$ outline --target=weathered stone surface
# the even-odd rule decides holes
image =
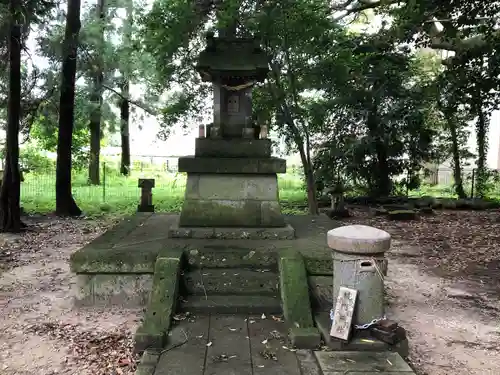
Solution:
[[[295,238],[295,229],[289,225],[285,225],[284,227],[267,228],[255,227],[234,228],[222,227],[217,228],[203,227],[179,227],[178,223],[174,223],[169,229],[169,238],[188,239],[214,239],[237,240],[291,240]]]
[[[172,315],[175,311],[178,297],[179,285],[180,263],[180,258],[165,258],[159,257],[156,262],[152,288],[149,303],[146,311],[145,318],[136,336],[136,350],[139,352],[150,347],[157,348],[162,348],[164,344],[163,340],[170,327]]]
[[[259,267],[265,268],[276,264],[275,254],[284,248],[296,248],[304,255],[308,273],[314,275],[332,274],[331,250],[327,246],[325,232],[339,225],[324,215],[317,216],[299,215],[284,215],[286,222],[293,227],[295,234],[294,239],[280,239],[271,232],[265,241],[217,239],[208,242],[204,239],[178,239],[168,238],[165,228],[169,228],[178,221],[179,215],[158,213],[153,215],[147,214],[137,214],[135,222],[125,221],[127,232],[123,233],[123,225],[119,225],[106,233],[106,245],[102,245],[102,240],[98,240],[97,246],[93,246],[93,242],[71,255],[71,268],[74,273],[153,273],[157,255],[169,256],[173,253],[182,252],[187,254],[192,250],[199,250],[200,256],[189,258],[196,265],[220,261],[220,257],[214,254],[228,250],[238,250],[235,255],[227,254],[222,255],[228,262],[223,262],[225,267],[237,267],[240,261],[242,266]],[[265,233],[270,231],[266,228],[257,228],[262,240]],[[275,228],[273,230],[280,230],[283,228]]]
[[[172,339],[169,335],[168,343],[158,362],[154,375],[203,375],[207,344],[209,337],[209,317],[205,317],[199,316],[192,322],[183,321],[180,326],[174,327],[171,333]]]
[[[331,254],[326,254],[329,256],[324,256],[318,257],[320,256],[312,257],[307,255],[307,253],[303,253],[306,269],[308,274],[312,276],[333,276],[333,264]]]
[[[179,172],[195,173],[232,174],[263,174],[286,173],[286,159],[272,157],[268,158],[232,158],[202,157],[187,156],[179,158],[178,165]]]
[[[290,346],[283,341],[287,335],[286,325],[281,322],[277,322],[272,319],[263,319],[257,317],[248,324],[248,334],[250,342],[250,351],[252,355],[253,375],[302,375],[297,365],[296,355],[285,347]],[[276,360],[271,359],[270,354],[275,354]]]
[[[355,308],[353,320],[353,324],[363,324],[368,323],[375,319],[381,318],[385,313],[384,290],[383,270],[385,258],[382,253],[365,255],[361,254],[350,254],[337,251],[333,253],[334,261],[333,290],[333,299],[336,302],[339,291],[342,286],[357,290],[357,301]]]
[[[280,280],[280,289],[284,316],[286,321],[290,326],[304,328],[313,327],[313,323],[310,302],[306,270],[302,256],[297,252],[284,252],[280,254],[279,262]]]
[[[321,335],[316,327],[290,327],[289,334],[290,340],[293,346],[297,348],[306,349],[315,349],[319,347],[321,342]]]
[[[132,308],[140,306],[144,306],[147,302],[152,283],[152,274],[81,274],[77,276],[77,285],[75,299],[76,306],[116,306]]]
[[[249,337],[247,323],[245,319],[239,316],[217,316],[211,315],[210,320],[209,340],[215,343],[207,348],[205,367],[205,374],[230,375],[252,375],[252,364],[249,347]]]
[[[271,140],[267,139],[221,139],[197,138],[195,141],[195,157],[234,157],[265,158],[271,156]]]
[[[296,354],[301,372],[302,375],[323,375],[323,374],[317,362],[312,350],[302,349],[296,350]]]
[[[159,352],[154,350],[145,350],[141,357],[141,358],[136,370],[135,375],[153,375],[159,358]]]
[[[278,290],[279,280],[278,275],[270,270],[251,270],[236,268],[234,269],[200,269],[191,271],[185,274],[183,280],[185,289],[189,295],[206,295],[220,294],[233,295],[245,295],[249,294],[260,295],[270,295],[274,296],[278,294]]]
[[[315,311],[330,311],[333,305],[333,280],[332,276],[308,276],[309,289],[311,298],[312,305]]]
[[[213,296],[191,296],[185,301],[181,301],[180,310],[200,314],[211,314],[213,313],[220,314],[281,314],[282,311],[278,297],[264,296],[239,296],[235,295],[229,296],[211,295]]]
[[[230,246],[226,247],[222,246],[206,246],[199,249],[192,249],[188,251],[186,255],[188,263],[191,268],[230,268],[241,267],[255,269],[277,269],[277,264],[276,253],[264,249],[260,250],[256,250],[246,247]]]
[[[374,254],[383,253],[390,249],[391,239],[390,234],[382,230],[373,227],[362,225],[349,225],[340,227],[330,230],[327,234],[328,246],[336,252],[340,252],[356,254]]]
[[[398,372],[412,374],[413,372],[407,363],[401,357],[398,353],[390,352],[370,352],[348,351],[334,351],[328,352],[320,351],[316,351],[315,354],[322,369],[325,374],[344,374],[348,372],[349,374],[359,372],[360,374],[372,372],[393,374]]]
[[[71,260],[78,260],[80,254],[91,249],[99,249],[112,247],[116,243],[126,236],[140,225],[147,221],[151,217],[151,213],[137,213],[134,215],[126,218],[112,228],[108,230],[78,251],[72,254]]]
[[[249,200],[278,201],[278,184],[276,175],[235,175],[195,174],[188,174],[186,189],[186,199],[219,200]]]
[[[216,199],[185,199],[179,221],[179,226],[184,227],[285,227],[285,221],[281,213],[279,204],[275,201],[266,201],[250,199],[240,200]]]

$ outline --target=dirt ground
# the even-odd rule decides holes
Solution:
[[[389,255],[389,274],[386,280],[390,305],[388,314],[407,329],[411,347],[410,360],[420,375],[487,375],[500,374],[500,329],[499,325],[500,305],[500,232],[499,211],[477,212],[443,211],[414,222],[392,222],[380,217],[373,217],[365,210],[353,210],[355,216],[343,222],[370,225],[386,230],[393,235],[393,247]],[[136,359],[132,353],[132,335],[140,321],[142,314],[141,310],[73,309],[71,297],[74,278],[69,271],[68,258],[72,252],[101,233],[109,223],[80,220],[64,220],[47,217],[35,217],[24,220],[30,225],[31,230],[21,235],[0,235],[0,374],[5,375],[49,375],[53,374],[104,375],[122,375],[133,374]]]

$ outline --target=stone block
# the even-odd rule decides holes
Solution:
[[[179,158],[178,165],[179,172],[196,173],[231,174],[263,174],[286,173],[286,160],[274,157],[266,158],[231,158],[203,157],[188,156]]]
[[[152,288],[149,303],[146,312],[144,321],[136,333],[136,352],[148,348],[162,348],[165,343],[166,335],[170,327],[172,316],[175,311],[178,296],[179,286],[180,264],[180,259],[176,257],[159,257],[156,262]]]
[[[185,199],[179,221],[179,227],[253,227],[274,228],[285,227],[285,221],[281,213],[278,201],[265,201],[250,199],[241,200],[219,199]]]
[[[270,201],[263,201],[261,204],[261,225],[270,227],[283,226],[285,225],[285,221],[283,216],[281,212],[281,208],[278,201],[274,201],[268,200]]]
[[[256,227],[260,225],[261,215],[261,201],[256,201],[214,200],[197,200],[185,199],[181,213],[179,223],[180,226],[209,227],[246,227]]]
[[[180,227],[178,221],[169,228],[168,236],[171,238],[196,239],[238,239],[261,240],[291,240],[295,238],[295,229],[290,225],[286,225],[282,227],[205,227]]]
[[[252,157],[265,158],[271,156],[271,141],[268,139],[221,139],[197,138],[195,141],[195,157]]]
[[[279,278],[275,272],[260,272],[255,270],[239,269],[234,270],[226,269],[198,269],[185,273],[183,280],[185,289],[189,295],[221,294],[228,295],[278,295]]]
[[[321,337],[319,332],[316,327],[305,327],[307,328],[299,327],[291,327],[289,333],[289,337],[292,344],[295,348],[306,349],[315,349],[319,347],[321,343]]]
[[[294,252],[286,253],[284,252],[279,255],[280,289],[283,308],[283,313],[286,321],[291,327],[302,328],[306,328],[313,327],[313,321],[310,303],[307,275],[303,258],[298,252]]]
[[[152,274],[147,274],[81,274],[77,276],[77,290],[74,303],[78,306],[116,306],[132,308],[146,305],[149,293],[152,283]]]
[[[382,230],[373,227],[362,225],[348,225],[333,229],[327,232],[327,241],[330,248],[337,252],[342,252],[350,254],[380,254],[390,249],[391,239],[390,234]]]
[[[247,200],[278,201],[278,184],[276,175],[264,175],[260,176],[252,175],[226,175],[204,174],[196,174],[192,176],[190,173],[186,187],[186,199],[219,200]]]
[[[383,352],[370,352],[348,351],[316,351],[315,354],[322,370],[326,374],[348,374],[382,373],[402,375],[406,374],[410,375],[414,373],[409,366],[398,353],[391,352],[387,351]]]

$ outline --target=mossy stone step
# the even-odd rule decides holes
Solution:
[[[183,286],[188,295],[212,295],[216,294],[225,295],[278,295],[279,289],[279,278],[278,274],[268,269],[257,270],[232,268],[230,269],[203,269],[193,270],[184,274],[183,279]]]
[[[276,296],[242,296],[234,295],[230,296],[222,295],[210,295],[208,296],[190,296],[186,301],[181,301],[180,308],[181,312],[187,312],[199,314],[274,314],[281,314],[282,311],[280,299]]]
[[[212,246],[205,246],[198,249],[192,249],[186,252],[187,261],[190,269],[207,268],[233,268],[237,267],[257,269],[277,269],[277,261],[275,252],[269,251],[268,247],[258,248],[252,248],[223,245],[219,246],[216,245]]]

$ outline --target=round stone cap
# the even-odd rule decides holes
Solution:
[[[391,238],[390,234],[385,231],[373,227],[362,225],[349,225],[333,229],[327,232],[327,242],[329,247],[335,251],[346,253],[359,254],[372,254],[383,253],[390,249]]]

